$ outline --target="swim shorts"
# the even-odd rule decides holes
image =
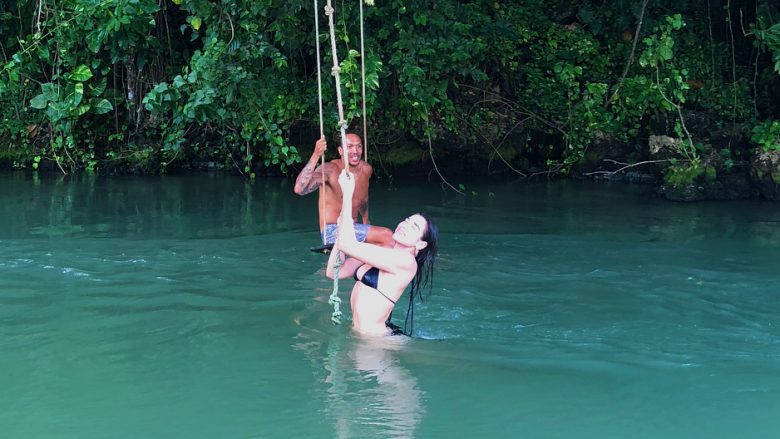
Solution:
[[[324,244],[334,244],[337,234],[337,224],[327,224],[323,233]],[[356,237],[359,242],[364,242],[367,236],[370,225],[359,223],[354,224]]]

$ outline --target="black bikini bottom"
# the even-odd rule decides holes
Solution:
[[[403,329],[397,325],[393,323],[388,319],[385,323],[387,328],[390,329],[391,333],[390,335],[406,335]]]

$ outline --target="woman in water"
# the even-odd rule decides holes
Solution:
[[[433,267],[437,251],[438,228],[427,215],[420,213],[413,214],[398,225],[393,233],[394,245],[388,248],[358,241],[355,236],[354,224],[352,216],[352,196],[356,179],[343,170],[338,180],[343,193],[341,212],[338,225],[337,250],[330,253],[326,274],[330,278],[334,278],[336,258],[343,252],[348,258],[342,262],[338,274],[339,278],[353,277],[357,281],[352,291],[350,300],[353,318],[353,327],[359,332],[370,335],[392,335],[404,333],[411,336],[413,328],[413,305],[416,295],[422,300],[422,288],[432,283]],[[395,305],[410,283],[411,287],[406,322],[412,322],[408,332],[390,323],[390,317]]]

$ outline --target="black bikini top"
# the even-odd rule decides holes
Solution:
[[[385,294],[377,288],[379,272],[379,269],[376,267],[372,267],[366,271],[360,279],[357,277],[359,269],[362,268],[362,265],[356,269],[352,277],[357,281],[362,283],[367,286],[372,288],[378,292],[395,306],[396,301],[392,299]]]
[[[361,279],[358,278],[358,272],[362,265],[356,269],[353,275],[354,280],[362,283],[365,285],[375,289],[377,288],[379,272],[379,269],[375,267],[372,267],[366,271],[363,275]]]

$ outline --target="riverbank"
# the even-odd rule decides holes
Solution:
[[[522,148],[507,147],[485,151],[473,146],[438,143],[427,148],[415,142],[399,143],[370,148],[368,158],[374,169],[375,178],[393,180],[424,177],[431,181],[439,181],[457,191],[468,192],[468,188],[461,182],[477,179],[497,180],[514,179],[533,181],[566,179],[615,182],[653,186],[660,197],[673,201],[689,202],[712,200],[766,199],[776,201],[780,200],[780,151],[754,151],[752,156],[740,157],[735,161],[716,154],[698,156],[695,162],[681,157],[663,143],[674,145],[674,139],[661,137],[651,140],[650,146],[638,151],[626,144],[594,144],[582,160],[569,166],[553,163],[545,163],[542,156],[521,156]],[[294,178],[302,167],[303,163],[292,163],[284,173],[276,167],[258,166],[247,170],[239,161],[221,158],[185,156],[164,163],[151,155],[146,161],[120,159],[96,161],[93,170],[79,171],[99,175],[142,175],[208,173],[224,173],[241,175],[247,178],[265,177]],[[0,171],[27,170],[33,172],[60,174],[62,170],[55,161],[47,159],[38,160],[36,170],[20,163],[14,156],[0,156]],[[305,162],[311,154],[311,149],[304,146],[300,150],[301,161]],[[336,159],[335,148],[331,148],[327,160]]]

